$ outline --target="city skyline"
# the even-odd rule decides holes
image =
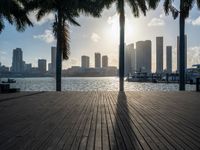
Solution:
[[[0,62],[0,67],[5,67],[7,71],[5,72],[18,73],[26,73],[32,70],[37,71],[41,73],[45,73],[48,72],[52,74],[55,74],[56,70],[56,47],[52,46],[51,49],[51,62],[48,63],[46,59],[41,58],[37,59],[37,64],[36,66],[32,66],[32,63],[28,63],[25,61],[24,60],[23,54],[23,50],[20,48],[13,49],[12,58],[12,66],[6,66]],[[101,57],[101,53],[97,52],[95,52],[94,55],[98,57],[94,58],[97,63],[97,65],[95,66],[91,66],[90,61],[90,57],[85,55],[81,56],[81,65],[77,66],[79,67],[84,68],[98,68],[114,67],[116,66],[111,66],[108,64],[108,60],[109,60],[107,55],[102,55]],[[72,66],[68,68],[74,67],[78,67],[76,66]],[[63,70],[65,70],[64,68]]]
[[[67,68],[73,65],[80,65],[81,63],[79,57],[87,53],[91,60],[91,64],[94,65],[94,59],[92,54],[96,51],[103,53],[108,56],[112,56],[109,63],[115,66],[118,66],[118,45],[119,41],[118,28],[118,16],[115,12],[115,8],[114,5],[111,9],[103,11],[102,18],[95,19],[91,17],[87,17],[81,16],[78,20],[82,27],[70,27],[71,39],[71,53],[69,61],[64,61],[63,67]],[[25,61],[31,63],[36,67],[38,58],[43,58],[47,60],[47,62],[51,62],[50,57],[50,49],[52,45],[55,45],[55,40],[51,31],[51,23],[54,18],[52,14],[48,14],[42,22],[36,22],[36,21],[32,14],[31,17],[35,24],[35,28],[27,28],[26,32],[20,33],[16,32],[14,27],[11,26],[6,23],[5,31],[2,32],[0,38],[0,61],[7,66],[11,66],[11,56],[13,48],[18,47],[22,48],[24,51]],[[155,54],[156,48],[155,36],[164,36],[164,48],[168,45],[172,45],[173,61],[173,70],[176,70],[176,55],[177,47],[176,41],[178,34],[178,19],[174,21],[171,15],[167,16],[164,15],[161,3],[160,6],[154,11],[149,11],[146,17],[142,16],[139,18],[134,18],[129,7],[126,6],[126,45],[143,40],[152,40],[152,53]],[[188,42],[188,65],[191,66],[192,64],[199,63],[200,59],[200,42],[197,37],[200,33],[200,13],[195,7],[191,12],[191,16],[186,21],[186,31]],[[156,71],[156,55],[152,55],[152,70]],[[166,53],[165,48],[163,53],[165,58]],[[166,61],[164,59],[164,66],[166,65]],[[175,6],[178,6],[175,1]],[[79,44],[76,44],[78,40]]]
[[[156,41],[156,50],[155,54],[153,53],[152,48],[152,40],[138,41],[135,44],[133,43],[126,45],[125,52],[125,75],[136,72],[140,71],[145,72],[152,72],[161,73],[167,70],[172,70],[168,72],[177,71],[175,68],[173,71],[172,69],[172,68],[174,61],[172,58],[176,56],[176,58],[175,62],[179,63],[178,62],[179,57],[172,52],[172,46],[168,45],[164,47],[164,42],[165,38],[161,36],[157,36],[159,37],[155,37]],[[82,55],[80,60],[80,64],[76,65],[72,65],[70,68],[73,66],[81,66],[84,68],[100,68],[104,66],[108,66],[109,62],[108,56],[103,54],[102,56],[100,52],[94,52],[94,60],[95,64],[91,64],[91,58],[90,56]],[[49,72],[54,73],[55,73],[56,69],[56,47],[52,46],[51,49],[51,61],[49,62],[45,59],[46,63],[46,67]],[[27,64],[26,63],[22,58],[22,60],[20,59],[21,64],[24,63],[23,66],[30,68],[30,66],[34,68],[39,68],[39,64],[38,60],[44,60],[44,58],[38,58],[37,61],[37,65],[33,66],[31,63]],[[13,57],[12,64],[17,65],[16,60],[15,51],[20,50],[20,57],[23,57],[23,52],[21,48],[15,48],[17,49],[13,49]],[[152,58],[153,55],[156,55],[156,70],[152,70],[154,61]],[[179,47],[179,43],[178,41],[179,37],[177,35],[177,43],[176,47],[178,48]],[[187,52],[187,35],[185,35],[186,39],[186,54]],[[171,49],[168,55],[167,49]],[[10,68],[11,72],[12,70],[12,65]],[[5,65],[2,63],[1,61],[2,65]],[[62,69],[66,69],[68,68],[64,68]],[[164,53],[165,50],[165,55]],[[177,53],[178,55],[178,50]]]

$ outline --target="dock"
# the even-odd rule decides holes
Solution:
[[[24,92],[5,94],[0,94],[0,150],[62,150],[94,150],[147,150],[184,149],[188,150],[191,149],[196,150],[200,149],[200,92],[116,92],[96,92]]]

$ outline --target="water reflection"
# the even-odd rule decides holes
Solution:
[[[75,78],[69,77],[71,78],[62,78],[62,87],[63,91],[118,91],[118,88],[119,82],[117,77],[98,77],[88,78],[90,77]],[[11,86],[19,88],[23,91],[55,91],[55,78],[17,78],[17,83]],[[178,91],[178,84],[171,84],[145,83],[141,83],[125,82],[125,90],[128,91]],[[187,85],[186,88],[188,90],[195,90],[195,86],[193,85]]]

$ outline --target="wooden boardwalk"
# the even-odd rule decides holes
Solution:
[[[200,149],[200,93],[190,92],[127,92],[123,93],[115,92],[64,92],[60,93],[54,92],[41,92],[31,93],[24,92],[13,94],[0,94],[0,150],[19,150],[17,149],[38,150],[76,149],[85,150],[96,149],[111,150],[127,150],[142,149],[146,150],[185,149],[187,150],[192,149],[196,150]]]

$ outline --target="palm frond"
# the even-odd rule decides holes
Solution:
[[[137,0],[137,4],[139,8],[144,15],[146,15],[147,8],[146,3],[146,1],[144,0]]]
[[[184,0],[183,7],[182,9],[181,7],[181,10],[183,13],[185,17],[185,18],[189,17],[189,13],[192,8],[193,8],[194,4],[194,0]]]
[[[24,31],[27,25],[28,26],[33,26],[33,25],[29,19],[27,15],[29,15],[28,14],[23,4],[23,1],[25,0],[1,0],[0,3],[0,12],[1,18],[5,18],[10,24],[15,24],[17,30],[20,31]],[[1,30],[3,29],[4,25],[3,20],[1,20]]]
[[[74,19],[76,18],[70,18],[72,17],[68,18],[68,22],[71,24],[76,26],[80,26],[80,24]]]
[[[0,33],[1,33],[5,26],[4,24],[2,15],[0,15]]]
[[[171,12],[174,19],[176,19],[178,17],[179,13],[179,12],[175,7],[171,5],[169,8]]]
[[[139,15],[139,11],[138,6],[135,0],[128,0],[129,6],[131,7],[133,15],[136,17],[140,16]]]
[[[70,38],[69,25],[65,23],[64,22],[62,29],[61,35],[62,39],[61,37],[62,42],[60,43],[62,43],[61,48],[62,52],[62,56],[63,60],[67,60],[69,59],[70,51],[70,43],[69,45],[70,41]]]
[[[87,16],[90,15],[92,15],[94,17],[100,17],[100,15],[103,9],[103,5],[100,4],[102,3],[98,0],[78,0],[78,8],[79,12]]]
[[[165,13],[166,14],[168,15],[170,11],[170,9],[172,5],[172,0],[165,0],[164,2],[164,6],[163,4]]]
[[[196,0],[196,3],[199,10],[200,8],[200,0]]]
[[[156,9],[160,1],[161,0],[146,0],[149,8],[152,9]]]
[[[116,3],[117,12],[120,13],[124,12],[124,0],[117,0]]]

